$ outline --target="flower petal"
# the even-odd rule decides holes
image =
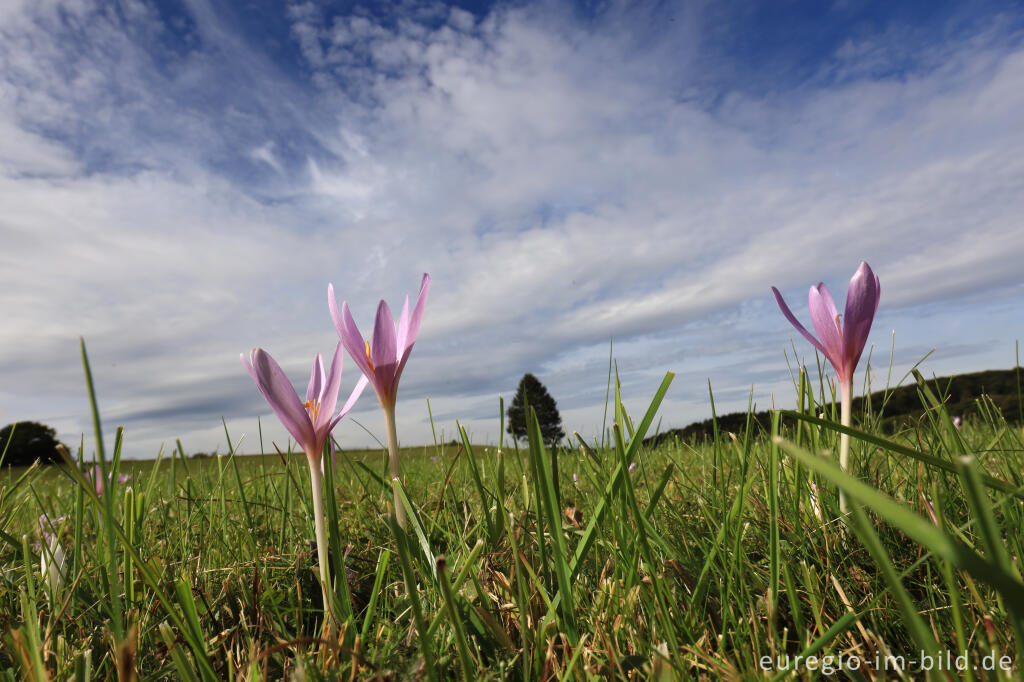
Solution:
[[[421,283],[420,289],[416,303],[410,319],[409,326],[405,342],[406,348],[411,348],[417,337],[428,296],[430,283],[430,278],[428,274],[424,273]]]
[[[400,377],[403,371],[417,337],[429,292],[430,278],[428,274],[424,273],[416,304],[409,322],[408,330],[404,338],[404,342],[400,348],[402,354],[396,372],[396,377]]]
[[[843,333],[846,346],[846,361],[850,366],[851,374],[855,368],[867,340],[880,298],[880,287],[878,279],[866,262],[862,263],[850,281],[845,308]]]
[[[375,382],[374,372],[370,368],[365,351],[365,343],[351,315],[346,300],[342,304],[341,311],[339,312],[332,285],[328,287],[328,302],[332,318],[342,343],[348,353],[363,374]]]
[[[378,306],[371,348],[371,359],[376,377],[376,385],[380,395],[394,395],[398,377],[396,371],[398,364],[397,334],[395,324],[391,313],[386,301],[381,300]]]
[[[875,309],[876,314],[877,310],[880,300],[880,281],[877,275],[874,275],[875,287],[876,292]]]
[[[845,377],[843,361],[843,341],[838,328],[836,318],[837,312],[831,295],[824,283],[820,283],[815,287],[811,287],[809,291],[808,302],[813,325],[824,349],[825,354],[840,375]]]
[[[258,388],[282,423],[304,450],[308,451],[315,446],[313,428],[306,411],[303,407],[292,385],[280,367],[269,354],[258,348],[251,351],[251,364],[242,356],[243,363],[256,383]]]
[[[338,341],[332,360],[329,373],[323,386],[323,391],[316,397],[320,402],[315,427],[318,432],[332,421],[342,377],[344,351],[342,343]]]
[[[406,341],[408,336],[409,324],[409,297],[406,295],[402,311],[398,323],[398,329],[396,337],[396,344],[398,353],[402,354],[406,346]]]
[[[396,326],[389,307],[385,301],[381,300],[378,305],[373,336],[371,343],[371,361],[375,367],[382,364],[396,363],[398,357],[397,346],[397,337]]]
[[[817,338],[810,334],[800,322],[796,318],[791,311],[777,288],[773,286],[771,290],[774,295],[780,309],[791,324],[822,354],[827,356],[826,352],[824,348]]]
[[[331,429],[350,411],[370,381],[365,375],[361,375],[351,394],[342,408],[331,424]]]
[[[365,360],[364,341],[348,309],[347,301],[343,301],[340,313],[338,308],[332,284],[328,286],[328,301],[331,316],[342,343],[349,354],[365,374],[369,372],[369,367]],[[362,363],[359,362],[360,356],[364,359]]]
[[[307,402],[319,400],[324,386],[324,372],[321,355],[318,353],[315,358],[313,363],[310,380],[307,390],[306,397]]]

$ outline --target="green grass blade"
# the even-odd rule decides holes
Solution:
[[[889,451],[910,457],[928,465],[955,474],[959,473],[953,462],[922,453],[914,449],[870,433],[851,427],[845,427],[836,422],[830,421],[788,410],[780,410],[781,415],[846,434],[852,437],[877,446]],[[1011,484],[988,475],[981,475],[981,482],[986,486],[1024,500],[1024,490]]]
[[[858,505],[853,505],[851,522],[857,535],[868,550],[889,586],[889,591],[894,597],[903,616],[903,621],[921,651],[936,658],[940,655],[940,648],[938,643],[903,584],[893,565],[891,559],[871,525],[862,508]]]
[[[552,470],[546,465],[545,450],[539,422],[532,406],[528,411],[528,424],[529,452],[540,477],[538,483],[543,489],[542,500],[547,517],[553,546],[552,551],[552,562],[559,587],[559,608],[562,618],[562,625],[574,647],[578,642],[578,634],[572,589],[571,572],[567,559],[568,553],[562,528],[561,515]],[[543,543],[543,537],[539,537],[539,541]]]
[[[436,563],[436,572],[448,615],[455,632],[456,646],[463,674],[463,679],[468,680],[475,678],[473,660],[469,650],[469,646],[461,616],[455,602],[455,597],[447,575],[447,562],[444,556],[439,556]]]
[[[414,617],[414,622],[418,635],[418,644],[424,659],[424,664],[431,682],[439,682],[433,648],[424,616],[416,579],[411,560],[408,544],[408,537],[403,529],[399,527],[393,514],[388,513],[388,521],[398,550],[399,558],[407,593]]]
[[[888,522],[897,527],[935,555],[944,559],[975,578],[993,587],[1002,595],[1009,609],[1019,618],[1024,617],[1024,583],[995,562],[986,560],[961,542],[948,535],[891,498],[862,482],[842,472],[835,463],[806,451],[780,439],[778,443],[780,447],[807,467],[844,491],[855,501],[868,507]]]
[[[412,531],[415,535],[420,546],[423,561],[429,568],[431,575],[436,583],[436,559],[431,549],[430,544],[421,522],[419,514],[409,498],[406,489],[400,480],[394,478],[393,483],[400,500],[407,512],[407,517],[410,523]]]

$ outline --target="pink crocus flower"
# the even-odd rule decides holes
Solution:
[[[880,281],[866,262],[862,262],[850,281],[844,315],[839,315],[831,294],[823,282],[811,287],[809,293],[809,307],[813,324],[819,339],[810,334],[791,312],[777,288],[771,289],[781,310],[791,324],[821,352],[835,368],[840,384],[852,382],[853,374],[866,342],[880,299]]]
[[[390,473],[393,480],[400,480],[397,433],[395,423],[395,406],[399,381],[417,337],[429,292],[430,276],[424,273],[416,303],[410,316],[409,299],[407,295],[397,325],[386,302],[382,300],[378,304],[372,340],[364,340],[349,310],[346,300],[339,311],[332,283],[328,287],[328,302],[331,315],[342,343],[350,356],[373,386],[385,416],[388,433],[388,442]],[[395,493],[395,512],[397,521],[402,528],[406,528],[406,515],[396,488]]]
[[[368,382],[365,377],[361,377],[339,414],[334,415],[342,376],[342,344],[338,343],[329,372],[325,373],[320,354],[315,357],[307,390],[305,402],[301,402],[294,388],[276,361],[264,349],[256,348],[251,351],[248,359],[241,353],[240,358],[259,390],[282,423],[306,454],[311,465],[322,470],[322,453],[332,430],[345,414],[352,408]]]
[[[325,373],[320,354],[314,359],[305,402],[301,402],[294,388],[276,361],[262,349],[253,348],[248,359],[241,353],[241,361],[272,409],[306,454],[310,471],[313,502],[315,531],[325,610],[331,603],[327,549],[328,545],[323,508],[322,482],[324,449],[330,440],[330,433],[343,416],[352,408],[368,382],[365,377],[361,377],[345,404],[335,417],[334,413],[341,383],[343,354],[341,342],[336,347],[329,372]]]
[[[347,301],[343,301],[339,312],[332,284],[328,285],[328,301],[331,315],[343,345],[351,357],[373,386],[382,407],[393,406],[396,399],[399,380],[417,337],[429,291],[430,277],[424,272],[416,304],[410,317],[408,296],[406,297],[402,312],[396,325],[389,307],[383,299],[378,306],[372,340],[364,340],[349,310]]]
[[[823,282],[811,287],[809,293],[809,306],[812,322],[819,338],[814,337],[795,317],[775,286],[771,289],[782,312],[792,325],[826,357],[835,369],[840,390],[842,426],[850,427],[851,421],[852,385],[854,372],[867,340],[880,300],[880,286],[879,279],[866,262],[862,262],[850,281],[843,315],[838,314],[836,306],[828,289]],[[843,471],[848,471],[849,437],[845,432],[840,438],[840,465]],[[847,510],[845,497],[840,494],[840,507],[844,514]]]
[[[97,496],[102,496],[106,486],[101,467],[97,464],[93,464],[88,470],[85,476],[86,480],[93,481]],[[131,479],[131,474],[122,474],[117,477],[117,483],[122,484]]]

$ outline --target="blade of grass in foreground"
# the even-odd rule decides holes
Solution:
[[[447,562],[444,556],[439,556],[436,563],[438,579],[448,614],[455,633],[455,639],[459,658],[465,680],[474,679],[474,669],[472,657],[470,653],[464,625],[455,603],[455,598],[447,574]]]
[[[368,637],[373,618],[376,613],[376,606],[383,587],[384,579],[392,552],[388,549],[383,549],[379,557],[374,580],[361,631],[361,636],[362,640],[366,641]]]
[[[940,653],[940,648],[938,643],[922,617],[896,571],[889,555],[860,505],[853,505],[851,521],[855,531],[881,571],[889,587],[890,593],[894,596],[905,623],[920,650],[937,659]]]
[[[976,461],[971,457],[958,457],[956,463],[961,475],[969,505],[977,526],[988,557],[1006,573],[1020,581],[1020,574],[1010,557],[1002,538],[1002,532],[983,489],[981,485]],[[1012,619],[1020,654],[1024,652],[1024,618],[1019,614]]]
[[[597,538],[596,534],[612,501],[618,492],[625,469],[619,464],[617,464],[605,489],[602,498],[595,509],[578,545],[569,566],[570,570],[570,581],[576,580],[583,565],[583,561]],[[636,434],[627,447],[626,457],[630,462],[640,447],[643,438],[652,423],[659,408],[675,375],[673,372],[667,372],[661,384],[653,397],[648,409],[636,430]]]
[[[528,418],[529,455],[534,461],[534,467],[540,478],[536,483],[542,494],[543,510],[548,518],[548,525],[553,547],[552,561],[559,587],[560,607],[562,624],[571,643],[574,647],[579,641],[569,567],[567,559],[568,553],[562,527],[560,510],[558,505],[552,468],[547,465],[541,430],[534,408],[528,407]],[[544,536],[538,536],[538,542],[544,543]]]
[[[830,460],[814,455],[780,438],[776,441],[780,447],[808,468],[844,491],[855,501],[868,507],[886,521],[899,529],[937,556],[947,560],[954,566],[992,587],[1003,596],[1006,606],[1017,620],[1024,618],[1024,583],[995,562],[987,560],[966,545],[945,533],[891,498],[863,482],[844,473]]]
[[[109,593],[109,606],[108,610],[112,620],[112,628],[117,642],[121,642],[125,636],[121,598],[120,576],[117,565],[116,546],[113,528],[113,483],[116,479],[116,472],[112,472],[113,478],[108,476],[100,416],[92,376],[85,345],[84,338],[80,337],[80,349],[90,403],[99,461],[99,473],[93,472],[94,478],[98,475],[104,483],[100,519],[106,538],[105,548],[108,577],[111,582]]]
[[[895,453],[908,456],[926,464],[954,474],[959,474],[955,463],[922,453],[914,449],[876,435],[850,427],[845,427],[836,422],[831,421],[789,410],[780,410],[782,416],[792,418],[842,433],[847,433],[852,437],[877,446]],[[1024,501],[1024,490],[1006,482],[986,474],[981,474],[981,482],[986,486],[1004,492]]]
[[[477,491],[479,495],[489,537],[493,543],[497,536],[497,532],[500,527],[497,519],[492,518],[488,497],[492,495],[486,489],[483,484],[475,454],[464,426],[457,421],[456,426],[459,432]]]
[[[853,625],[862,614],[847,612],[841,617],[824,633],[797,655],[792,658],[793,661],[804,660],[811,656],[815,655],[841,634]],[[780,670],[773,676],[769,682],[778,682],[796,671],[791,668],[787,667]]]
[[[418,636],[418,642],[430,680],[435,682],[439,680],[432,646],[428,633],[411,560],[408,544],[408,537],[395,519],[394,514],[389,513],[387,517],[398,551],[400,563],[408,597],[411,605],[416,629]],[[400,482],[396,480],[396,489]]]
[[[774,440],[770,443],[767,489],[767,496],[769,519],[769,612],[774,628],[774,621],[777,610],[778,592],[780,582],[779,551],[780,536],[779,529],[779,492],[778,479],[779,461],[777,444]],[[779,433],[779,412],[771,412],[771,431],[773,438],[778,437]]]
[[[355,618],[345,564],[345,558],[338,532],[340,525],[338,517],[334,480],[335,462],[332,444],[329,439],[325,444],[322,452],[324,505],[328,527],[328,568],[333,569],[334,577],[329,579],[331,583],[326,591],[331,602],[330,607],[333,613],[341,615],[337,622],[340,628],[341,621],[346,621],[354,625]],[[345,632],[348,638],[355,628],[348,628]]]
[[[392,484],[396,491],[395,496],[405,508],[411,527],[408,531],[414,532],[422,551],[422,560],[429,568],[431,576],[436,584],[436,560],[417,511],[410,500],[403,484],[399,479],[393,479]]]
[[[108,515],[105,522],[112,533],[120,543],[124,551],[130,554],[139,574],[184,638],[192,651],[198,668],[203,680],[212,681],[217,679],[207,653],[202,637],[195,639],[192,626],[188,625],[185,619],[165,592],[158,577],[154,572],[152,565],[144,560],[131,542],[124,530]],[[67,472],[81,488],[86,499],[101,513],[104,509],[104,505],[82,473],[76,468],[71,460],[66,459]]]
[[[217,679],[207,653],[202,637],[195,638],[191,629],[161,587],[159,579],[153,572],[149,564],[144,561],[123,530],[113,518],[111,501],[113,485],[106,485],[103,501],[96,493],[93,485],[86,480],[83,474],[70,459],[66,457],[67,472],[81,488],[86,498],[99,511],[108,539],[108,569],[114,582],[111,596],[113,617],[120,630],[114,630],[119,644],[124,638],[118,571],[116,560],[115,545],[119,542],[125,552],[129,553],[145,583],[149,587],[184,637],[192,650],[196,663],[204,680],[212,681]],[[84,340],[80,339],[81,352],[96,432],[98,451],[102,470],[104,463],[103,444],[98,407]]]

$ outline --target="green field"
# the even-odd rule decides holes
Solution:
[[[244,680],[281,679],[820,679],[830,671],[833,679],[1018,679],[1024,658],[1024,590],[1018,562],[1024,547],[1024,440],[983,398],[975,418],[956,429],[936,387],[918,379],[924,417],[896,435],[861,431],[857,425],[880,422],[857,413],[852,432],[852,477],[833,464],[840,426],[829,419],[833,401],[799,379],[789,403],[798,409],[780,415],[773,435],[755,427],[719,433],[699,446],[678,439],[645,448],[670,377],[652,391],[648,413],[627,416],[613,397],[606,441],[545,450],[539,442],[499,447],[435,446],[404,449],[401,459],[412,520],[408,536],[389,523],[392,498],[384,450],[339,453],[327,499],[327,513],[335,577],[337,627],[324,617],[313,539],[309,475],[305,456],[168,457],[159,462],[120,461],[132,478],[97,497],[57,468],[2,471],[0,507],[0,679]],[[57,539],[68,556],[65,579],[52,586],[41,576],[39,515],[66,516]],[[838,487],[854,502],[849,519],[839,518]]]

